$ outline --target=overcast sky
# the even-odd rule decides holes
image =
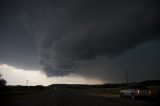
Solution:
[[[125,82],[124,70],[127,69],[130,82],[155,79],[160,79],[160,4],[160,0],[1,0],[0,3],[0,73],[5,74],[4,77],[8,80],[16,81],[8,84],[16,84],[20,83],[16,78],[20,76],[26,81],[27,72],[33,73],[38,72],[39,78],[43,76],[45,81],[49,83],[53,83],[52,80],[56,83],[93,83],[114,82],[114,83]],[[12,74],[13,70],[24,73],[22,74]],[[81,79],[76,81],[76,76]],[[65,78],[69,78],[69,80],[64,80]],[[42,82],[36,83],[34,84],[39,84]]]

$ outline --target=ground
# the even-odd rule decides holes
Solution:
[[[17,100],[15,100],[9,103],[9,105],[16,106],[156,106],[156,105],[158,106],[158,103],[149,102],[145,101],[132,100],[125,98],[120,98],[116,96],[101,96],[88,94],[86,93],[73,90],[63,89],[47,89],[45,90],[44,90],[39,93],[34,94],[33,96],[29,96],[29,97]]]

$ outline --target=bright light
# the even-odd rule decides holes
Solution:
[[[149,95],[151,95],[151,91],[149,91]]]
[[[47,77],[45,73],[41,73],[43,72],[39,70],[32,70],[18,69],[12,66],[4,64],[0,64],[0,73],[1,73],[3,78],[6,80],[7,80],[7,85],[26,85],[26,80],[28,80],[28,86],[33,85],[42,85],[59,84],[101,84],[104,82],[100,80],[99,79],[91,78],[84,78],[83,76],[75,74],[69,74],[68,76],[58,77]]]
[[[9,66],[5,64],[0,64],[0,68],[3,68]]]

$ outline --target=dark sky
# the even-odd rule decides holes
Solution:
[[[43,71],[49,76],[65,76],[71,73],[81,74],[85,77],[96,78],[106,81],[119,82],[124,82],[124,70],[127,69],[130,82],[131,81],[139,81],[149,79],[160,79],[160,0],[86,0],[1,0],[0,3],[0,64],[7,64],[17,68],[30,70],[31,69],[38,69]]]

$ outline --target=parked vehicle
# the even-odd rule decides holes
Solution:
[[[121,90],[120,91],[120,97],[131,97],[131,99],[136,99],[134,98],[140,96],[147,97],[151,95],[151,92],[147,86],[141,85],[131,85],[129,86],[128,86],[125,88]]]

